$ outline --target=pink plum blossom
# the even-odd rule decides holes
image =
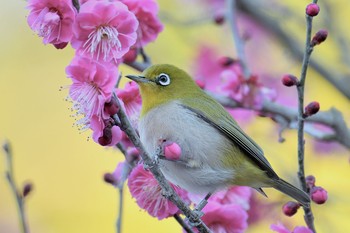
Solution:
[[[117,141],[121,140],[121,130],[109,121],[110,116],[104,111],[104,107],[105,103],[110,101],[112,96],[112,92],[116,83],[118,72],[117,66],[107,63],[100,63],[84,57],[76,56],[66,69],[66,74],[73,82],[70,88],[69,95],[73,102],[72,112],[73,111],[77,112],[73,115],[77,117],[82,116],[75,124],[82,130],[89,128],[93,129],[93,139],[97,142],[101,141],[100,144],[107,145],[113,145]]]
[[[101,1],[88,1],[81,5],[80,11],[76,18],[73,29],[74,34],[71,42],[74,49],[77,49],[78,53],[92,58],[96,60],[110,61],[112,60],[116,62],[125,54],[129,51],[130,47],[136,42],[137,36],[136,31],[138,27],[138,22],[134,14],[128,10],[127,6],[121,2],[117,1],[99,0]]]
[[[210,198],[210,201],[215,201],[222,204],[235,204],[240,205],[243,209],[248,210],[250,207],[250,203],[252,195],[252,190],[250,187],[240,186],[234,186],[230,188],[216,193]]]
[[[195,69],[194,74],[196,78],[196,82],[201,84],[200,87],[206,90],[216,93],[219,91],[218,88],[220,85],[220,80],[217,76],[222,72],[223,68],[223,67],[217,60],[218,55],[215,52],[211,47],[207,46],[200,46],[198,54],[196,58]]]
[[[234,204],[229,204],[223,205],[215,201],[209,201],[207,205],[203,208],[204,215],[202,218],[203,222],[214,232],[221,233],[240,233],[245,231],[248,226],[247,222],[248,216],[247,212],[240,205]]]
[[[138,36],[136,46],[139,47],[143,47],[149,43],[155,41],[159,33],[163,30],[163,26],[157,16],[159,9],[157,2],[154,0],[122,0],[122,2],[128,6],[129,10],[135,14],[137,19],[139,22],[139,26],[137,30]]]
[[[252,75],[249,77],[244,77],[242,68],[239,62],[231,58],[223,57],[218,59],[216,53],[212,48],[203,46],[200,51],[197,59],[196,70],[197,83],[201,84],[202,88],[211,92],[225,96],[233,99],[241,106],[248,108],[260,109],[264,100],[274,101],[276,97],[276,93],[275,91],[264,86],[256,75]]]
[[[203,209],[204,215],[202,219],[206,224],[213,232],[228,233],[235,233],[244,232],[248,225],[248,212],[247,212],[250,208],[250,203],[252,195],[252,191],[251,188],[242,186],[234,186],[230,188],[216,193],[209,198],[208,203]],[[198,203],[202,200],[203,197],[189,193],[189,197],[193,202]]]
[[[273,224],[270,226],[271,230],[272,230],[279,233],[314,233],[308,228],[303,226],[299,226],[295,227],[293,231],[288,230],[283,224],[279,223],[277,224]]]
[[[179,211],[177,207],[170,201],[163,196],[161,188],[156,180],[150,172],[145,170],[142,164],[138,164],[132,171],[129,176],[128,180],[128,184],[131,195],[135,198],[137,203],[139,207],[147,211],[151,216],[156,217],[160,220],[174,215]],[[172,185],[175,191],[183,200],[187,200],[187,193],[183,190],[176,186]]]
[[[142,101],[138,86],[135,82],[131,81],[133,82],[128,82],[123,89],[119,88],[116,91],[117,97],[121,100],[126,112],[126,113],[129,117],[133,126],[137,128],[137,124],[140,113]]]
[[[51,43],[57,48],[64,48],[68,43],[71,40],[73,23],[74,23],[77,12],[73,6],[71,0],[28,0],[28,4],[27,8],[31,11],[28,16],[27,21],[31,29],[35,31],[39,35],[37,36],[43,37],[43,43],[46,44]]]

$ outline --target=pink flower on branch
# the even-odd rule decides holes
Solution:
[[[234,186],[226,190],[215,193],[210,199],[210,201],[214,201],[218,202],[222,204],[235,204],[240,205],[243,209],[248,210],[250,209],[250,203],[252,195],[252,190],[250,187],[238,186]]]
[[[153,0],[120,0],[127,5],[130,11],[134,13],[136,17],[139,22],[139,26],[137,30],[137,34],[138,36],[136,46],[139,47],[143,47],[149,43],[155,41],[159,33],[163,30],[163,26],[157,16],[159,9],[157,2]]]
[[[207,205],[203,208],[204,215],[202,218],[203,222],[214,232],[225,233],[241,233],[245,231],[248,226],[247,222],[248,216],[247,212],[240,205],[234,204],[227,204],[223,205],[217,202],[213,201],[209,201]]]
[[[136,42],[137,35],[136,31],[138,27],[138,22],[134,14],[129,11],[126,5],[118,1],[100,0],[102,1],[88,1],[81,5],[80,11],[76,18],[76,19],[73,29],[74,35],[72,39],[72,45],[81,55],[88,56],[96,60],[110,61],[114,60],[116,63],[125,54],[129,51],[130,47]]]
[[[249,77],[244,77],[242,68],[238,60],[226,57],[215,59],[217,56],[211,48],[207,47],[202,47],[197,60],[196,71],[197,83],[199,83],[203,89],[229,97],[233,99],[242,106],[248,108],[260,109],[264,100],[274,101],[276,97],[276,92],[272,89],[265,87],[257,75],[253,75]]]
[[[303,226],[299,226],[295,227],[293,231],[288,230],[285,226],[279,223],[277,224],[273,224],[270,226],[271,230],[272,230],[279,233],[314,233],[308,228]]]
[[[93,139],[102,145],[112,145],[121,139],[122,136],[119,127],[115,126],[110,120],[110,115],[105,110],[105,104],[111,100],[113,90],[117,80],[118,72],[117,67],[109,63],[100,63],[88,58],[77,56],[72,61],[66,69],[67,76],[72,79],[72,84],[70,87],[69,95],[73,102],[72,112],[75,111],[74,117],[82,117],[75,122],[81,131],[90,128],[93,130]]]
[[[150,172],[145,170],[142,164],[138,164],[132,171],[129,176],[128,180],[128,184],[131,195],[135,198],[137,203],[140,207],[148,212],[151,216],[156,217],[160,220],[174,215],[179,212],[178,208],[170,201],[163,196],[161,188],[156,180]],[[183,200],[187,201],[187,192],[183,190],[176,186],[172,185],[175,191]]]
[[[136,128],[137,126],[138,119],[140,115],[142,101],[138,86],[135,82],[131,81],[133,82],[128,82],[123,89],[119,88],[115,91],[118,97],[121,101],[123,106],[124,106],[126,113],[129,117],[133,126]]]
[[[75,8],[73,6],[71,0],[29,0],[27,8],[30,10],[27,21],[31,29],[35,31],[39,35],[37,36],[43,37],[43,43],[45,44],[52,43],[55,47],[60,49],[65,47],[71,39],[72,35],[72,29],[75,18],[77,13]]]

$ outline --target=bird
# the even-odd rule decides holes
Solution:
[[[235,185],[240,186],[249,186],[266,196],[262,188],[272,187],[291,197],[304,206],[309,206],[310,198],[308,194],[280,178],[272,168],[260,146],[241,129],[237,123],[224,107],[199,87],[187,72],[171,64],[155,64],[144,70],[141,75],[125,75],[138,84],[142,101],[142,105],[138,127],[139,136],[146,150],[154,159],[157,155],[160,147],[167,142],[176,143],[181,149],[181,156],[175,160],[164,159],[160,158],[158,162],[160,169],[167,180],[191,193],[200,194],[211,194]]]

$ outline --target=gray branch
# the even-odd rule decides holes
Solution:
[[[305,132],[319,140],[328,141],[333,141],[337,142],[341,144],[346,148],[350,149],[350,130],[345,121],[341,112],[334,108],[332,108],[326,111],[321,111],[314,115],[305,119],[306,127]],[[229,108],[243,108],[251,110],[259,111],[275,119],[277,117],[279,123],[285,122],[287,127],[291,129],[297,129],[297,122],[298,114],[297,110],[277,103],[268,101],[264,101],[261,109],[256,109],[244,107],[234,100],[230,98],[220,95],[212,93],[206,92],[210,95],[223,105]],[[312,123],[318,123],[329,127],[333,129],[333,133],[324,133],[313,126]]]

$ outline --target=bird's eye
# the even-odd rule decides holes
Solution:
[[[165,74],[166,73],[161,73],[156,79],[156,83],[163,86],[166,86],[170,84],[170,79],[169,75]]]

